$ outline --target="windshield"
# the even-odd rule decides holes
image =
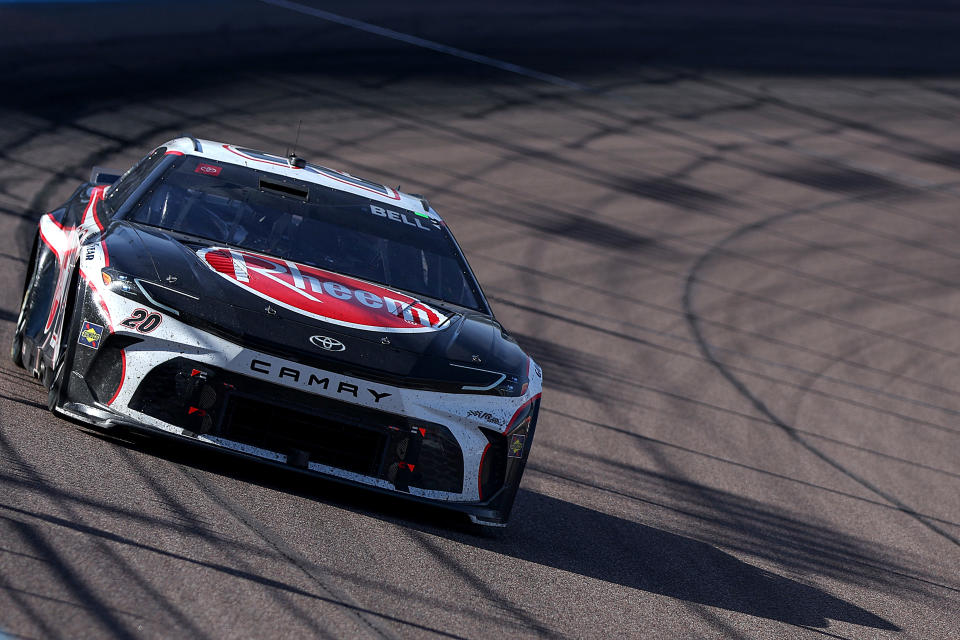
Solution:
[[[128,220],[318,267],[481,311],[479,290],[448,230],[422,213],[322,186],[227,163],[221,164],[191,155],[178,159],[124,216]]]

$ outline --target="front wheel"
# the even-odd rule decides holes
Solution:
[[[79,275],[79,270],[75,270],[68,290],[70,294],[64,316],[60,345],[60,353],[55,365],[48,371],[42,382],[48,387],[48,408],[55,413],[62,402],[68,376],[73,367],[73,363],[77,344],[79,338],[78,334],[84,301],[85,286]]]
[[[37,257],[38,239],[35,239],[24,283],[20,309],[10,349],[10,358],[15,365],[24,368],[23,352],[24,332],[35,297],[32,293],[37,279],[38,264]]]
[[[14,365],[23,369],[23,356],[22,352],[23,344],[23,326],[22,319],[23,313],[21,309],[21,319],[18,319],[17,325],[11,345],[10,350],[10,357]]]

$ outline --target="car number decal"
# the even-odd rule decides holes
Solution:
[[[142,308],[137,308],[131,315],[120,323],[121,326],[136,330],[141,333],[149,333],[155,330],[162,322],[162,316],[154,312],[152,313]]]

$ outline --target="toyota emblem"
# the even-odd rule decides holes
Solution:
[[[346,348],[343,343],[335,339],[325,336],[315,335],[310,337],[310,342],[315,346],[328,351],[344,351]]]

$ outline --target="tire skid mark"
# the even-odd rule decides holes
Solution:
[[[263,554],[262,550],[236,540],[213,535],[211,531],[189,527],[185,527],[182,523],[149,516],[141,512],[127,509],[92,499],[84,495],[53,487],[46,481],[27,475],[21,470],[11,475],[0,473],[0,484],[11,485],[21,492],[35,492],[46,498],[56,501],[69,502],[86,509],[103,512],[113,518],[128,520],[150,527],[169,530],[180,535],[201,537],[209,542],[239,550],[247,554]],[[46,410],[45,406],[37,406],[38,409]],[[5,464],[10,462],[4,459]]]
[[[847,358],[839,358],[834,354],[829,354],[808,346],[794,343],[717,320],[701,319],[702,322],[741,335],[830,360],[834,363],[886,376],[896,380],[902,380],[938,393],[960,397],[960,391],[927,382],[902,374]],[[600,286],[503,260],[474,251],[470,253],[474,259],[478,258],[489,261],[519,272],[577,287],[588,292],[627,301],[635,305],[647,308],[683,319],[685,315],[682,310],[655,303],[632,296],[626,292],[610,290]],[[618,319],[617,323],[684,342],[695,343],[690,337],[655,330],[636,323]],[[780,367],[801,372],[807,371],[797,366],[763,359],[731,348],[718,348],[725,351],[748,359],[761,361]],[[567,306],[567,310],[574,311],[579,309]],[[504,301],[512,306],[512,302]]]
[[[414,598],[423,603],[429,604],[437,608],[453,612],[461,618],[471,618],[479,624],[489,621],[489,614],[484,612],[462,606],[458,607],[455,612],[450,601],[441,597],[435,597],[423,591],[417,591],[401,588],[396,582],[375,580],[339,571],[330,571],[338,580],[350,582],[368,589],[388,593],[397,598],[408,599]],[[513,621],[504,620],[503,623],[513,625],[518,629],[528,628],[524,622],[519,620]]]
[[[717,525],[728,526],[729,522],[716,516],[705,516],[703,513],[647,497],[636,495],[578,478],[536,465],[531,465],[527,468],[532,472],[587,489],[612,494],[629,500],[669,511],[698,520],[705,520]],[[920,585],[960,594],[960,587],[944,584],[915,574],[907,573],[905,568],[893,568],[888,564],[878,564],[869,560],[861,553],[859,559],[846,556],[843,560],[857,565],[876,574],[888,574],[913,581]],[[746,543],[725,541],[723,546],[754,556],[760,555],[756,547],[750,547]],[[673,482],[696,484],[679,478],[670,478]],[[848,571],[844,565],[839,565],[836,569],[843,573]],[[700,485],[700,488],[708,492],[716,491]],[[802,526],[810,526],[805,522],[797,521],[796,524]],[[818,557],[818,561],[822,563],[823,559]],[[769,544],[769,540],[765,538],[765,542]],[[913,587],[914,591],[920,587]],[[784,558],[778,558],[782,562]]]
[[[18,589],[13,588],[2,572],[0,572],[0,591],[4,592],[18,609],[23,613],[36,628],[40,630],[40,637],[47,638],[56,638],[61,637],[52,626],[45,621],[44,616],[40,614],[39,610],[30,604],[22,591]],[[0,638],[5,639],[5,635],[2,629],[0,629]]]
[[[496,604],[500,608],[513,616],[525,627],[536,632],[539,637],[550,638],[561,638],[562,636],[527,613],[519,606],[514,604],[497,592],[488,584],[473,574],[460,562],[453,556],[445,551],[432,539],[430,535],[410,528],[407,532],[408,536],[415,539],[419,546],[431,555],[442,565],[466,582],[485,599]]]
[[[329,573],[285,543],[282,538],[269,527],[211,483],[207,482],[195,471],[178,466],[174,468],[203,491],[215,497],[218,504],[228,511],[231,515],[277,551],[278,555],[285,558],[328,594],[329,597],[312,596],[341,607],[356,617],[357,621],[366,626],[372,635],[384,638],[391,638],[396,636],[385,623],[389,622],[402,626],[451,638],[461,638],[456,635],[364,607],[344,589],[336,586],[327,577]]]
[[[658,123],[654,118],[634,118],[568,98],[557,98],[585,109],[597,111],[625,122],[627,126],[639,126],[674,137],[687,140],[698,146],[705,146],[716,149],[717,153],[710,156],[700,156],[701,161],[708,160],[738,168],[767,177],[783,180],[788,178],[780,174],[775,174],[764,168],[770,160],[763,156],[747,153],[740,144],[731,149],[686,131],[680,131]],[[848,226],[878,237],[903,243],[916,248],[925,249],[960,258],[960,254],[942,248],[879,232],[873,228],[814,213],[813,215],[831,223]],[[874,201],[870,204],[893,215],[934,226],[942,226],[955,231],[960,230],[956,224],[938,222],[902,210],[886,202]],[[886,263],[861,256],[852,251],[838,250],[842,254],[862,262],[921,279],[930,279],[930,277],[898,266],[894,263]],[[945,192],[951,195],[960,195],[956,189],[957,183],[937,183],[923,180],[922,190],[932,192]],[[762,164],[759,166],[735,160],[727,155],[718,155],[722,152],[734,151]],[[694,116],[660,110],[664,121],[684,120]],[[715,209],[708,214],[694,209],[688,212],[697,215],[709,215],[740,224],[738,220],[719,214]],[[796,243],[803,243],[795,237],[769,230],[761,230]],[[782,144],[776,140],[762,139],[757,143],[782,149]],[[751,194],[759,202],[780,205],[776,200]],[[696,111],[696,119],[709,114],[711,110]],[[841,168],[851,168],[834,158],[832,163]],[[720,130],[742,131],[741,129],[715,125]],[[865,197],[883,195],[882,191],[862,196]],[[956,287],[956,283],[945,281],[947,286]],[[644,107],[655,111],[654,107]],[[816,246],[807,244],[811,249]]]
[[[886,509],[896,509],[887,503],[860,496],[774,471],[762,468],[660,439],[637,433],[628,429],[583,418],[559,411],[545,410],[544,412],[559,416],[582,424],[616,433],[657,446],[665,447],[714,461],[744,469],[771,477],[802,485],[806,487],[842,496],[852,500],[864,502]],[[960,523],[925,514],[925,516],[943,524],[960,527]],[[960,474],[953,474],[945,472],[953,476],[960,476]]]
[[[960,351],[952,350],[927,344],[901,335],[874,328],[812,309],[797,306],[758,294],[740,290],[711,280],[698,278],[698,284],[735,296],[748,299],[789,311],[795,315],[802,315],[813,318],[851,330],[860,332],[892,342],[899,343],[942,356],[952,358],[960,358]],[[639,267],[663,275],[676,276],[681,272],[638,260],[629,255],[621,255],[616,258],[622,265]],[[550,240],[559,243],[569,243],[574,241],[568,239],[552,238]],[[830,206],[842,204],[842,202],[837,201],[823,204],[823,206]],[[709,247],[709,243],[699,243],[703,247]]]
[[[825,441],[846,448],[858,451],[917,468],[955,478],[960,479],[960,473],[947,470],[882,452],[821,434],[796,428],[797,432],[805,436]],[[542,409],[545,413],[551,413],[592,426],[610,430],[637,438],[647,439],[672,447],[679,447],[679,445],[656,440],[618,427],[558,411],[546,407]],[[738,416],[754,422],[767,424],[770,422],[751,414],[741,414]],[[655,411],[668,415],[664,410],[649,406],[644,406],[644,410]],[[696,452],[700,455],[711,455],[701,452]]]
[[[925,516],[910,507],[891,494],[853,472],[842,464],[810,443],[795,429],[777,415],[726,365],[715,355],[714,348],[703,334],[693,300],[699,273],[716,257],[725,253],[724,246],[758,229],[810,212],[807,208],[774,215],[753,223],[745,225],[724,237],[698,258],[689,271],[684,285],[682,298],[688,325],[704,357],[730,384],[740,394],[761,414],[790,438],[811,454],[864,488],[892,504],[901,512],[913,519],[937,535],[959,547],[960,538],[948,532]]]
[[[305,590],[290,586],[280,581],[268,578],[223,564],[203,561],[157,547],[98,528],[80,524],[70,519],[33,512],[0,504],[0,510],[12,512],[22,516],[38,519],[49,525],[54,525],[113,543],[127,546],[218,572],[222,574],[293,594],[344,607],[352,608],[341,601],[317,595]],[[411,625],[417,628],[438,633],[443,633],[418,625]],[[20,522],[8,516],[0,515],[0,519],[16,522]],[[360,609],[361,614],[367,610]]]
[[[602,172],[562,158],[544,150],[525,147],[516,142],[509,142],[483,137],[450,124],[431,121],[431,131],[437,129],[471,142],[479,141],[500,150],[510,151],[512,155],[498,158],[498,165],[517,160],[538,160],[569,168],[568,177],[594,183],[607,189],[622,191],[621,178],[605,177]],[[731,255],[760,264],[769,269],[788,272],[797,277],[844,289],[891,304],[905,306],[947,320],[960,322],[954,314],[878,293],[837,280],[786,267],[782,264],[763,261],[755,257],[731,251]],[[854,252],[837,248],[830,249],[873,267],[878,267],[943,286],[960,289],[960,285],[941,278],[936,278],[893,264],[864,257]],[[665,233],[661,228],[647,226],[634,222],[635,228],[648,230],[656,237],[667,238],[696,247],[701,250],[710,245],[676,234]],[[324,87],[320,92],[358,106],[374,109],[379,106],[356,97],[343,95]],[[762,230],[809,249],[822,251],[825,247],[782,232]],[[719,213],[715,206],[709,212],[701,211],[694,207],[687,210],[693,214],[722,219],[739,226],[743,222],[737,218]],[[503,219],[517,224],[517,216],[505,214],[500,206],[492,206],[482,212],[487,216]],[[416,124],[423,120],[394,109],[388,109],[380,105],[378,110]],[[886,204],[874,201],[877,194],[857,195],[852,201],[870,202],[873,207],[888,208]],[[933,192],[951,190],[960,183],[930,184],[925,190]],[[544,203],[536,202],[536,209],[541,212],[551,210]],[[587,169],[599,178],[587,181],[584,173]],[[749,164],[742,167],[756,173],[759,169]],[[268,86],[277,86],[277,81],[259,81]],[[522,199],[517,203],[522,203],[530,194],[518,192]],[[729,158],[724,158],[721,163],[736,166]],[[845,204],[851,202],[851,198],[846,197],[837,202]],[[511,189],[497,185],[498,190],[508,193]],[[480,182],[478,175],[470,174],[469,179]],[[434,189],[435,194],[444,192],[443,187]],[[483,198],[475,197],[473,202],[483,202]],[[310,95],[307,90],[299,89],[305,95]],[[757,157],[767,164],[769,159]],[[782,207],[786,204],[770,201]],[[638,195],[628,190],[628,195]],[[372,169],[359,164],[366,170]],[[580,171],[572,171],[574,166]]]
[[[583,170],[583,165],[573,163],[540,149],[531,149],[514,142],[508,142],[482,137],[472,132],[467,132],[451,124],[432,121],[431,130],[438,129],[448,131],[451,135],[467,139],[472,142],[479,140],[498,149],[511,151],[514,156],[498,157],[497,164],[509,163],[513,160],[533,158],[578,167]],[[841,281],[825,278],[793,269],[793,274],[800,278],[817,279],[823,284],[844,288],[866,296],[876,298],[888,303],[908,306],[922,312],[953,321],[958,320],[954,315],[924,306],[849,285]],[[839,249],[832,249],[870,266],[884,268],[900,274],[934,282],[938,285],[960,288],[957,284],[939,278],[935,278],[892,264],[863,257],[856,253]],[[324,87],[320,92],[356,106],[361,106],[379,112],[387,111],[390,115],[410,121],[415,126],[424,119],[411,116],[396,109],[388,109],[353,96],[346,96]],[[702,248],[709,246],[675,234],[665,234],[660,228],[646,227],[638,224],[636,228],[645,228],[656,234]],[[293,94],[311,95],[311,91],[297,87],[290,87],[275,80],[264,80],[257,78],[258,82],[267,86],[282,87]],[[823,250],[823,245],[807,242],[787,234],[771,231],[787,240],[814,250]],[[733,217],[722,215],[714,208],[708,213],[692,208],[691,213],[727,220],[738,225],[743,222]],[[500,207],[495,206],[483,212],[488,216],[500,218],[516,223],[516,217],[504,214]],[[617,190],[619,180],[611,177],[598,185]],[[930,185],[928,192],[954,188],[955,183]],[[784,270],[784,266],[777,263],[763,263],[767,269]],[[857,201],[870,201],[873,194],[856,196]],[[585,179],[582,171],[570,175],[579,179]],[[758,168],[744,164],[746,169],[757,173]],[[537,202],[537,209],[541,211],[549,208]],[[479,181],[477,174],[470,174],[469,179]],[[887,207],[882,203],[870,202],[872,206]],[[756,261],[754,256],[741,256],[745,259]],[[722,163],[737,164],[725,158]],[[276,144],[284,144],[281,140],[271,139]],[[848,203],[851,198],[844,198],[841,202]],[[511,189],[498,186],[503,192]],[[436,194],[444,191],[440,189],[433,189]],[[375,170],[360,164],[366,170]],[[475,201],[482,202],[482,198],[474,198]],[[601,176],[597,170],[591,170]],[[528,195],[520,192],[524,198]]]
[[[745,87],[697,73],[691,73],[687,78],[699,84],[721,90],[743,98],[755,100],[766,106],[771,106],[823,121],[832,126],[859,131],[883,138],[894,144],[886,145],[864,145],[870,148],[881,148],[886,152],[919,161],[926,161],[929,154],[947,151],[955,151],[954,147],[946,147],[884,129],[874,124],[830,114],[818,109],[794,103],[769,93],[760,93]],[[800,147],[794,148],[791,144],[791,150],[810,155],[820,160],[831,158],[821,153]],[[737,128],[737,132],[758,136],[755,132]],[[877,171],[878,175],[888,176],[897,174],[883,170]],[[858,166],[854,163],[844,162],[849,166],[867,170],[872,169]],[[909,148],[925,150],[923,155],[909,150]],[[953,123],[953,119],[945,112],[942,117]]]
[[[798,385],[798,391],[786,403],[787,408],[783,411],[783,417],[792,424],[799,424],[801,412],[808,397],[821,382],[826,381],[836,384],[837,378],[826,373],[842,362],[844,356],[862,352],[868,349],[873,345],[867,344],[857,344],[848,349],[838,349],[838,354],[835,359],[826,361],[818,368],[807,373],[807,379]],[[901,370],[904,365],[902,359],[898,363]],[[956,476],[960,477],[960,474],[950,474]],[[896,381],[895,377],[891,384]]]
[[[707,491],[720,494],[725,492],[709,488],[680,476],[670,476],[665,474],[644,470],[632,464],[611,460],[602,456],[591,453],[586,453],[569,447],[547,444],[545,448],[550,448],[569,458],[576,456],[617,469],[627,474],[649,476],[676,483],[684,483],[691,487],[702,488]],[[890,510],[899,511],[896,507],[842,491],[818,485],[802,480],[792,478],[772,472],[764,472],[765,474],[829,493]],[[917,514],[940,524],[960,529],[960,523],[923,513]],[[750,470],[757,470],[746,465],[735,465]],[[674,465],[671,470],[679,470]]]
[[[228,557],[231,565],[236,566],[240,572],[255,575],[249,562],[243,560],[243,554],[240,547],[245,545],[218,537],[209,540],[206,534],[207,528],[206,523],[193,512],[170,491],[159,482],[145,465],[138,464],[129,450],[122,448],[117,451],[131,471],[142,479],[159,498],[161,503],[167,505],[183,518],[192,532],[216,546],[219,553]],[[318,620],[309,616],[303,609],[287,598],[290,594],[288,590],[271,588],[268,592],[277,604],[289,612],[314,634],[329,637],[334,637],[318,626]],[[274,559],[278,556],[268,556]]]
[[[662,506],[692,518],[699,523],[710,522],[728,530],[735,539],[726,541],[727,546],[744,553],[756,555],[757,549],[749,544],[750,540],[761,540],[764,548],[773,548],[772,559],[779,564],[812,564],[823,571],[838,573],[823,556],[839,555],[850,562],[858,564],[869,557],[841,536],[813,536],[805,549],[796,550],[797,539],[810,529],[810,524],[799,522],[768,509],[761,513],[755,509],[743,508],[744,501],[730,493],[712,488],[689,479],[686,467],[677,463],[658,448],[645,448],[644,452],[653,459],[657,468],[667,472],[654,472],[602,455],[541,443],[541,446],[563,450],[560,459],[587,459],[593,462],[588,468],[597,469],[604,465],[622,471],[632,485],[640,478],[654,478],[684,487],[689,494],[685,499],[692,505],[689,510],[666,505]],[[588,398],[590,403],[599,406],[613,422],[628,424],[632,423],[635,412],[624,412],[616,405],[601,403],[602,395],[595,380],[595,375],[585,376],[575,367],[570,374],[577,380],[577,385],[589,390]],[[568,468],[565,474],[554,473],[534,464],[533,469],[582,486],[605,491],[607,487],[573,477]],[[610,493],[648,504],[661,504],[654,500],[643,498],[620,491],[610,489]],[[757,529],[758,521],[775,520],[774,533]],[[861,563],[873,570],[873,581],[886,582],[878,576],[874,562]],[[678,393],[663,391],[669,397],[701,403]],[[700,505],[709,505],[705,511],[698,512],[692,507],[698,503],[690,498],[694,496]],[[703,609],[703,613],[711,616],[705,621],[712,626],[714,621],[708,609]],[[733,500],[718,500],[719,496],[733,497]],[[662,490],[652,489],[659,496],[663,494]],[[861,570],[860,577],[868,577]]]
[[[51,500],[68,519],[31,512],[0,503],[0,509],[23,516],[39,519],[50,524],[62,524],[77,531],[95,534],[88,539],[98,551],[111,560],[113,565],[119,567],[145,593],[195,638],[207,638],[208,636],[192,623],[189,617],[171,603],[130,563],[108,544],[111,539],[120,537],[95,529],[82,524],[84,518],[67,501],[58,496],[51,496]],[[0,433],[0,450],[5,458],[12,462],[37,486],[43,486],[47,484],[43,477],[28,463],[17,452]],[[74,574],[67,561],[55,555],[50,559],[60,564],[58,571],[81,600],[88,602],[93,597],[80,577]],[[54,548],[41,540],[37,533],[37,544],[42,544],[34,550],[40,554],[47,550],[56,555]],[[113,633],[134,637],[118,620],[118,627],[110,629]],[[6,520],[15,521],[7,515]]]
[[[676,357],[699,361],[702,357],[662,345],[630,334],[595,326],[592,322],[578,320],[544,310],[540,307],[530,306],[493,295],[488,298],[496,302],[514,307],[533,314],[620,339]],[[809,393],[878,413],[891,416],[901,421],[926,427],[954,435],[960,435],[960,430],[915,417],[816,389],[808,389]],[[731,370],[769,382],[803,390],[803,385],[778,378],[733,365],[726,365]],[[642,388],[653,388],[632,381],[622,374],[594,372],[595,376],[623,384],[640,386]],[[940,410],[951,415],[960,415],[960,411],[925,403],[923,406]],[[905,400],[904,397],[877,390],[878,395]],[[577,311],[573,308],[550,302],[553,306]],[[717,348],[717,352],[727,349]],[[773,360],[766,364],[775,364]],[[870,389],[864,386],[863,390]]]
[[[48,602],[59,604],[75,608],[86,609],[86,606],[71,601],[53,597],[38,593],[6,586],[2,586],[0,582],[0,590],[13,591],[34,598]],[[141,620],[147,620],[144,616],[131,612],[115,608],[113,610],[120,614]]]
[[[87,588],[80,574],[71,567],[68,559],[57,552],[53,545],[48,542],[45,535],[36,527],[21,520],[0,514],[0,519],[5,520],[8,526],[14,529],[18,538],[35,553],[45,558],[51,571],[57,574],[63,586],[73,594],[82,604],[60,601],[61,603],[80,608],[94,616],[107,633],[114,637],[132,639],[137,636],[123,624],[117,614],[127,615],[142,620],[142,616],[132,614],[108,605],[100,598],[96,596]],[[59,600],[45,596],[39,597],[51,600]]]

